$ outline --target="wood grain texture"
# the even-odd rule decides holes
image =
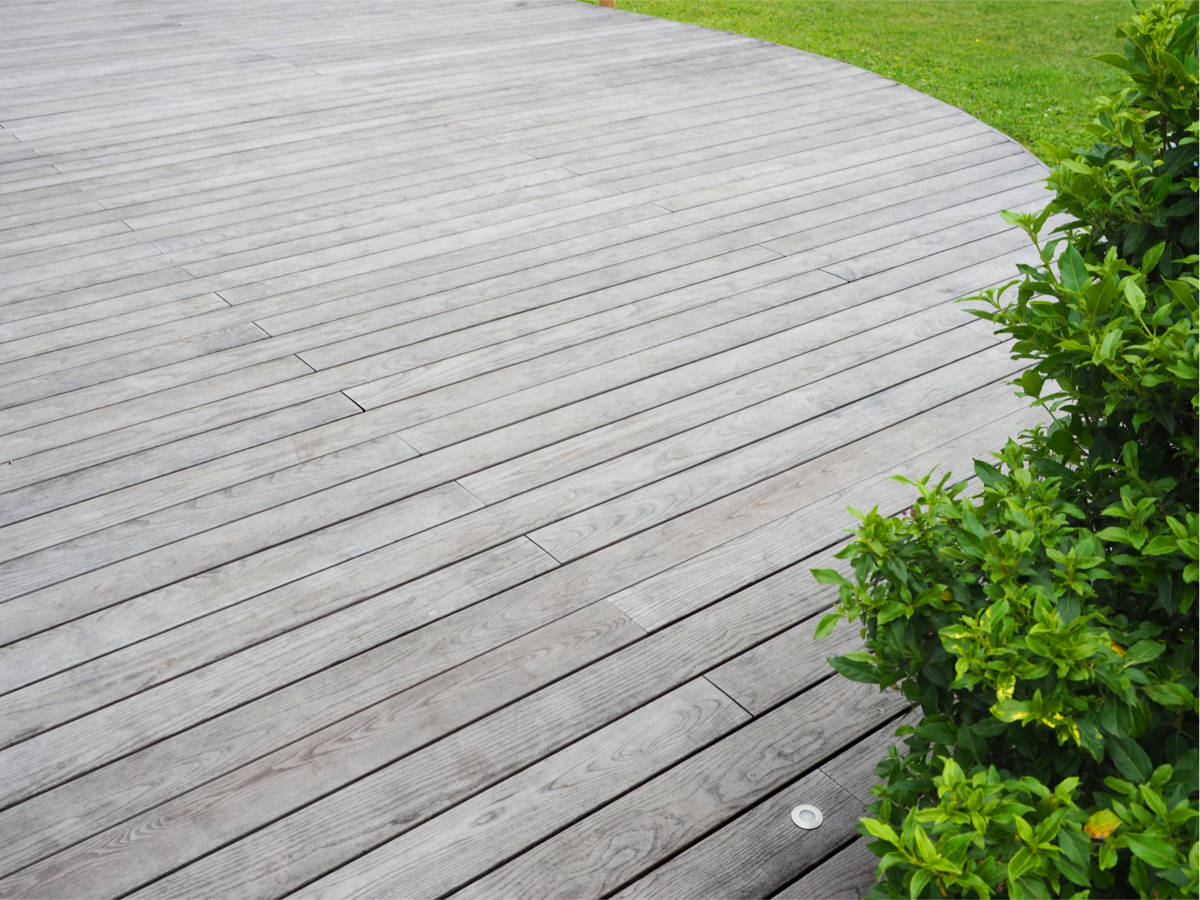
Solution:
[[[689,897],[759,898],[768,896],[854,835],[861,810],[845,790],[819,771],[800,778],[618,892],[620,898]],[[791,809],[800,804],[816,806],[824,817],[819,828],[807,831],[798,828],[790,818]]]
[[[815,645],[810,632],[833,597],[808,575],[843,543],[847,505],[900,510],[911,498],[889,475],[961,470],[1037,418],[1003,382],[1018,371],[1002,342],[955,300],[1008,279],[1033,253],[997,211],[1041,204],[1045,169],[1016,143],[956,110],[889,79],[793,49],[569,0],[256,0],[139,0],[104,9],[86,0],[10,0],[0,41],[0,795],[0,894],[11,896],[547,895],[738,896],[859,890],[863,867],[850,829],[901,711],[896,700],[831,677],[824,657],[856,645],[851,628]],[[798,842],[785,807],[818,796],[827,825]]]
[[[859,838],[774,895],[785,900],[810,900],[817,897],[833,900],[861,900],[876,883],[875,875],[880,858],[869,850],[866,838]]]
[[[853,709],[860,725],[895,710],[896,702],[876,690],[836,679],[823,682],[797,698],[638,788],[455,894],[463,898],[519,894],[546,896],[598,896],[627,883],[733,815],[751,805],[804,770],[804,760],[818,758],[859,736],[852,728],[846,732],[833,723],[845,719],[845,710]]]
[[[346,897],[391,896],[400,885],[409,897],[435,897],[487,869],[677,761],[680,757],[729,731],[749,716],[704,679],[697,679],[643,707],[552,756],[507,779],[436,818],[300,890],[296,897]],[[485,844],[486,854],[472,849]]]
[[[221,715],[0,813],[5,831],[15,836],[5,848],[6,863],[14,869],[39,859],[133,815],[246,764],[271,751],[406,690],[427,678],[437,694],[459,683],[475,685],[462,671],[436,679],[437,673],[464,662],[525,631],[493,614],[452,615],[545,570],[546,557],[526,541],[459,562],[426,577],[382,592],[374,598],[376,608],[394,607],[395,630],[403,640],[389,641],[323,669],[284,688]],[[301,653],[290,666],[296,671],[336,650],[316,648],[315,655]],[[53,830],[29,827],[45,820],[61,823]],[[571,625],[566,634],[588,635],[588,628]],[[638,635],[639,630],[615,627],[617,634]],[[602,621],[589,613],[582,623]],[[418,624],[431,620],[432,627],[417,629]],[[470,713],[473,708],[469,703],[458,714]]]
[[[358,855],[459,800],[461,792],[471,793],[631,710],[779,630],[791,611],[748,594],[699,614],[673,628],[634,642],[625,631],[624,648],[529,696],[393,767],[370,777],[193,864],[152,889],[157,896],[185,893],[221,894],[253,875],[256,891],[277,891],[303,884],[337,864],[338,860]],[[479,608],[489,626],[457,626],[472,634],[531,625],[580,602],[571,594],[563,595],[544,577],[497,596],[491,609]],[[325,834],[321,851],[314,850],[307,835]],[[501,650],[487,666],[500,665],[511,650]],[[525,675],[520,679],[526,691],[541,684]],[[343,821],[346,827],[330,832],[330,821]],[[612,616],[612,607],[600,600],[598,606]],[[582,611],[567,617],[596,616]],[[753,623],[734,629],[734,622]],[[287,848],[307,848],[300,854]]]

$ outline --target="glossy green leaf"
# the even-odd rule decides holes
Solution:
[[[1197,706],[1197,699],[1195,695],[1182,685],[1176,682],[1151,684],[1143,688],[1144,693],[1153,701],[1168,707],[1185,708],[1195,710]]]
[[[819,583],[827,585],[840,586],[850,586],[850,582],[840,573],[835,570],[826,568],[819,568],[810,570],[812,577]]]
[[[1108,52],[1093,56],[1092,59],[1121,69],[1126,71],[1130,71],[1130,65],[1128,60],[1123,55],[1116,53]]]
[[[1149,865],[1159,869],[1168,868],[1181,864],[1183,860],[1178,851],[1172,846],[1158,837],[1143,833],[1130,833],[1125,835],[1126,844],[1135,855]]]
[[[1150,777],[1152,770],[1151,760],[1145,751],[1132,738],[1105,735],[1106,750],[1123,777],[1132,782],[1142,782]]]
[[[838,657],[828,658],[827,660],[832,667],[841,674],[851,680],[863,683],[878,684],[878,670],[870,653],[866,651],[855,651]]]
[[[1073,245],[1068,245],[1059,261],[1060,270],[1063,283],[1067,290],[1077,293],[1082,292],[1089,282],[1086,266],[1082,257]]]
[[[888,824],[877,819],[867,818],[862,818],[859,821],[870,835],[876,838],[887,842],[895,846],[900,846],[900,840],[894,829]]]
[[[974,470],[976,475],[983,483],[989,487],[995,487],[1004,485],[1008,483],[1008,479],[995,466],[977,459],[974,462]]]
[[[833,633],[837,625],[841,620],[841,616],[836,613],[828,613],[821,618],[815,631],[814,638],[819,639],[826,637]]]
[[[909,895],[912,900],[918,900],[926,895],[925,890],[933,876],[929,870],[921,868],[914,871],[911,878]]]

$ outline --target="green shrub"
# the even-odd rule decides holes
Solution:
[[[1102,58],[1128,72],[1133,87],[1098,104],[1091,151],[1058,160],[1048,181],[1057,196],[1041,214],[1008,217],[1034,240],[1041,262],[1003,290],[985,294],[982,314],[1013,340],[1013,355],[1032,364],[1015,385],[1050,414],[1051,424],[1022,434],[995,455],[998,465],[976,462],[977,489],[931,476],[913,483],[919,498],[904,516],[860,515],[854,539],[841,555],[852,560],[853,580],[826,569],[813,574],[840,589],[839,604],[817,630],[825,635],[841,617],[862,622],[865,649],[830,661],[846,677],[901,690],[925,715],[878,769],[883,782],[863,826],[882,862],[874,896],[1196,896],[1200,886],[1197,834],[1197,640],[1198,523],[1197,386],[1197,3],[1167,0],[1137,13],[1124,32],[1124,52]],[[1068,221],[1042,241],[1050,217]]]

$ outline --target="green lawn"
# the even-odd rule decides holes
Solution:
[[[1113,29],[1131,16],[1131,5],[1125,0],[616,0],[619,8],[765,39],[845,61],[897,80],[960,108],[1009,135],[1036,152],[1041,141],[1074,147],[1090,143],[1085,130],[1093,97],[1122,87],[1121,72],[1091,60],[1094,54],[1120,49]]]

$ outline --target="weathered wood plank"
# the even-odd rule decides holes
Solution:
[[[633,404],[632,391],[624,391],[626,416],[590,429],[586,420],[579,420],[579,434],[462,478],[463,485],[487,502],[494,502],[623,453],[631,452],[649,443],[773,399],[926,340],[936,340],[942,327],[954,331],[963,326],[960,309],[943,305],[838,339],[835,332],[829,332],[829,343],[806,352],[808,342],[795,344],[798,355],[741,374],[729,359],[728,379],[706,388],[694,381],[688,386],[700,389],[673,400],[663,379],[654,379],[644,387],[663,403],[645,410]],[[966,352],[986,348],[994,339],[977,327],[974,335],[954,334],[955,347]],[[837,314],[806,327],[806,339],[836,323]],[[755,365],[771,357],[760,347],[755,347]],[[700,373],[687,373],[698,379]]]
[[[897,386],[885,388],[868,380],[865,372],[852,370],[828,380],[834,404],[853,386],[864,386],[871,395],[833,409],[811,408],[788,409],[785,420],[805,422],[722,453],[730,446],[717,443],[710,452],[701,433],[683,433],[674,446],[655,448],[646,472],[637,470],[634,453],[618,459],[621,470],[644,482],[660,476],[658,481],[529,533],[531,538],[562,562],[576,557],[774,475],[816,455],[825,454],[864,435],[865,429],[882,429],[911,415],[922,401],[933,407],[978,390],[982,396],[995,397],[1011,391],[1007,386],[984,392],[985,384],[1020,370],[1004,348],[986,350],[977,357],[917,376]],[[763,429],[777,430],[779,420],[772,417],[773,410],[795,398],[783,395],[777,400],[732,416],[729,426],[752,440],[763,434]],[[620,476],[601,467],[595,475],[615,480]],[[751,422],[760,414],[767,418],[756,431]],[[668,476],[676,459],[683,471]]]
[[[958,472],[969,466],[971,456],[982,446],[996,446],[1008,436],[1038,420],[1026,410],[1018,410],[908,459],[885,462],[878,473],[853,490],[841,489],[733,534],[725,541],[713,543],[656,573],[651,573],[611,595],[611,601],[646,628],[655,628],[691,612],[716,592],[735,590],[748,582],[780,570],[830,544],[826,516],[845,524],[845,506],[860,504],[855,496],[865,496],[883,509],[899,510],[912,499],[911,491],[898,485],[890,476],[895,473],[918,478],[937,465]],[[689,517],[702,518],[695,513],[666,522],[645,534],[676,534],[681,525],[687,529]],[[815,588],[815,582],[805,576],[797,596],[808,596]],[[694,531],[690,539],[700,543]]]
[[[565,0],[342,0],[336,10],[315,0],[143,0],[104,10],[85,0],[10,0],[0,41],[0,276],[0,835],[0,894],[181,896],[513,893],[747,895],[857,892],[869,868],[852,828],[896,723],[892,697],[830,677],[824,657],[856,645],[853,628],[815,645],[810,632],[833,596],[807,570],[834,563],[849,505],[901,509],[911,492],[887,476],[968,463],[1038,417],[999,382],[1016,368],[995,336],[951,301],[1009,277],[1026,243],[995,212],[1042,203],[1044,168],[1012,141],[956,110],[882,77],[786,47]],[[827,823],[803,835],[786,820],[788,806],[820,795]]]
[[[1001,258],[924,283],[920,280],[934,263],[928,259],[890,272],[876,283],[866,280],[820,292],[801,303],[764,311],[740,320],[734,328],[709,330],[526,387],[505,382],[506,391],[489,392],[490,375],[371,411],[367,414],[405,414],[421,423],[404,429],[405,439],[423,452],[545,412],[561,417],[578,416],[582,409],[640,410],[708,386],[793,357],[817,347],[807,341],[814,325],[844,309],[856,309],[864,330],[882,322],[895,321],[929,303],[950,299],[963,292],[954,285],[989,283],[1009,272],[1010,259]],[[910,277],[915,285],[879,296],[886,282],[908,285]],[[577,434],[605,421],[590,418],[579,421]],[[853,333],[846,321],[847,330],[829,338],[832,342]],[[953,251],[936,259],[939,264],[956,255]],[[514,367],[506,371],[510,380],[521,369]]]
[[[59,398],[45,398],[26,412],[23,407],[12,407],[0,413],[0,458],[13,459],[76,442],[91,437],[119,431],[129,426],[163,418],[165,414],[192,409],[224,399],[246,394],[264,386],[277,385],[312,375],[310,367],[294,356],[286,356],[200,381],[148,395],[146,399],[137,398],[61,417]],[[296,402],[332,392],[328,387],[297,399]],[[31,424],[23,413],[35,420]]]
[[[620,898],[695,897],[760,898],[768,896],[854,835],[860,809],[848,793],[820,771],[813,771],[756,804],[751,809],[613,895]],[[815,806],[824,813],[821,827],[808,831],[799,829],[790,819],[790,810],[801,803]],[[810,719],[807,724],[815,731],[817,723]]]
[[[830,344],[784,362],[636,414],[464,478],[462,484],[486,502],[494,502],[578,470],[621,456],[625,465],[636,466],[652,444],[655,453],[672,456],[681,451],[684,456],[658,470],[663,475],[702,458],[720,455],[723,446],[731,450],[781,429],[771,425],[795,423],[852,402],[901,380],[904,371],[928,372],[928,360],[947,363],[960,348],[966,354],[988,348],[993,342],[991,336],[981,332],[968,336],[952,331],[926,336],[922,330],[939,320],[948,324],[951,317],[935,307],[938,316],[921,314]],[[884,327],[896,348],[889,353],[879,339]],[[738,435],[722,445],[720,436],[708,436],[714,430]],[[953,324],[961,324],[961,311],[954,310]],[[777,413],[779,418],[769,426],[766,420]]]
[[[48,478],[32,472],[26,486],[0,493],[0,520],[6,525],[177,472],[200,466],[207,461],[299,434],[306,435],[301,439],[293,438],[292,443],[305,447],[312,431],[325,424],[359,414],[361,409],[342,394],[333,394],[262,416],[247,419],[131,455]],[[8,468],[22,468],[20,460]],[[279,449],[274,447],[268,453],[275,456]],[[180,478],[187,480],[192,476],[185,474]]]
[[[591,815],[454,894],[458,897],[486,897],[524,893],[542,896],[599,896],[622,885],[786,782],[811,761],[852,743],[860,734],[856,727],[886,718],[897,702],[870,689],[831,678],[763,717]],[[837,809],[839,788],[821,775],[826,791],[807,784]]]
[[[393,895],[400,884],[408,897],[437,897],[556,830],[745,721],[749,716],[722,693],[702,679],[688,683],[474,797],[300,890],[296,897],[360,897]]]
[[[14,836],[3,850],[6,867],[19,868],[174,796],[396,694],[467,661],[514,637],[514,627],[486,627],[488,619],[467,615],[471,628],[462,628],[463,616],[437,621],[547,569],[548,557],[527,541],[517,541],[446,567],[416,582],[389,589],[387,576],[357,591],[353,581],[340,595],[331,587],[325,592],[341,602],[379,591],[369,602],[379,611],[394,604],[397,640],[383,643],[249,703],[1,812],[6,833]],[[575,618],[580,640],[599,620],[593,612]],[[612,629],[629,639],[642,633],[639,629],[619,626],[622,617],[608,610],[608,621],[618,622]],[[435,680],[431,687],[444,692],[465,674],[461,671]],[[205,662],[206,649],[219,646],[210,635],[198,635],[206,643],[190,662]],[[32,826],[47,821],[62,823],[56,830],[40,830]],[[488,680],[467,679],[473,691]],[[184,669],[176,663],[177,671],[162,667],[166,678]],[[309,664],[330,652],[326,649],[307,659]],[[473,714],[472,700],[458,714]],[[140,785],[136,793],[126,790],[131,781]],[[239,617],[214,624],[237,625]],[[509,660],[521,646],[512,646],[506,654]],[[489,662],[484,672],[499,671]],[[575,633],[559,628],[551,634]],[[307,658],[300,655],[300,672]],[[305,598],[296,599],[299,611]]]
[[[222,536],[211,532],[59,583],[0,605],[0,621],[15,634],[29,633],[29,622],[62,615],[63,607],[89,612],[101,597],[109,604],[122,597],[134,595],[133,584],[142,584],[142,590],[199,572],[237,554],[229,554],[229,540],[243,553],[252,547],[276,546],[274,571],[303,574],[321,566],[296,572],[296,565],[310,566],[329,552],[337,556],[341,551],[329,545],[338,531],[318,532],[301,543],[280,543],[290,537],[371,509],[382,515],[390,490],[394,499],[443,481],[439,466],[454,465],[453,456],[420,458],[407,465],[416,469],[408,479],[397,479],[397,472],[386,469],[324,494],[324,509],[318,510],[312,501],[293,502],[238,521],[225,529]],[[605,471],[590,470],[497,504],[449,527],[479,549],[527,532],[574,511],[592,506],[618,493],[619,466],[609,465]],[[946,405],[876,435],[899,436],[918,426],[924,417],[950,414],[964,403]],[[765,491],[778,481],[791,482],[786,472],[758,481],[752,492]],[[995,406],[987,408],[991,415],[1010,391],[999,385],[993,392]],[[259,564],[253,568],[258,578],[264,577],[272,568]],[[233,578],[240,565],[226,567],[222,578]],[[228,594],[235,586],[230,582],[223,590]],[[179,551],[185,547],[190,551],[184,558]],[[300,555],[301,545],[309,549]]]
[[[162,897],[176,893],[219,893],[249,867],[260,884],[280,891],[301,884],[330,867],[331,861],[356,855],[386,837],[408,829],[461,799],[460,792],[469,793],[540,757],[546,752],[592,730],[702,671],[709,660],[718,660],[777,628],[779,620],[789,614],[776,604],[773,608],[748,600],[746,604],[732,603],[712,609],[677,627],[637,643],[496,714],[490,730],[484,722],[456,734],[414,758],[407,759],[241,841],[152,886],[149,892]],[[323,850],[302,856],[284,848],[310,843],[297,837],[322,828],[328,836]],[[730,629],[728,623],[753,612],[751,628]],[[482,757],[476,748],[483,739],[497,746]],[[328,831],[331,820],[346,823],[336,835]]]
[[[269,336],[253,323],[238,323],[222,328],[205,328],[196,335],[162,343],[147,342],[145,332],[137,331],[129,343],[140,348],[116,354],[102,350],[93,351],[97,361],[88,361],[65,368],[53,367],[47,374],[24,377],[5,386],[10,399],[0,400],[2,406],[23,405],[56,395],[112,382],[123,377],[138,375],[145,384],[145,373],[186,360],[204,359],[196,369],[212,375],[215,367],[207,362],[210,355],[233,348],[261,342]],[[106,391],[104,397],[91,401],[97,406],[107,405],[114,396]],[[50,365],[43,367],[50,370],[53,364],[47,355],[37,356],[38,361],[46,360]],[[265,361],[270,358],[264,353],[255,361]],[[154,387],[145,387],[145,393]]]
[[[787,900],[810,900],[817,897],[833,900],[861,900],[876,882],[875,873],[880,859],[867,848],[867,839],[860,838],[847,845],[834,855],[778,892],[773,896]]]
[[[2,530],[12,542],[11,558],[0,565],[0,577],[11,581],[15,588],[28,590],[85,572],[286,503],[313,492],[315,485],[346,482],[414,457],[417,453],[399,437],[389,435],[255,477],[172,506],[162,507],[105,527],[91,528],[99,523],[76,522],[73,516],[60,517],[60,526],[35,519]]]
[[[759,897],[771,895],[799,875],[816,867],[826,856],[852,839],[870,788],[875,761],[883,756],[898,721],[893,720],[782,790],[770,796],[620,891],[620,897],[688,896]],[[811,636],[816,617],[734,658],[705,677],[727,687],[732,671],[749,679],[755,674],[767,674],[776,695],[768,699],[760,692],[760,704],[747,708],[760,715],[795,693],[795,684],[827,668],[823,653],[814,653]],[[820,828],[808,831],[797,828],[790,819],[791,808],[802,803],[815,806],[824,814]],[[840,652],[860,644],[856,628],[842,628],[841,647],[833,646],[829,652]],[[797,646],[795,635],[802,629],[807,645]],[[795,670],[791,678],[781,675],[784,668]]]
[[[317,368],[323,368],[335,363],[361,355],[366,351],[387,349],[389,343],[403,339],[413,327],[410,323],[385,327],[397,322],[413,319],[427,302],[397,308],[394,304],[357,315],[349,319],[338,319],[338,328],[345,328],[357,319],[356,329],[369,325],[374,329],[367,336],[302,354],[302,358]],[[511,300],[520,301],[526,295],[533,297],[546,294],[543,289],[524,291],[511,296]],[[274,333],[284,326],[279,318],[262,321],[263,326]],[[822,219],[836,219],[839,214],[837,204],[821,210]],[[909,185],[903,186],[904,194],[921,191],[919,183],[916,189]],[[819,199],[808,206],[813,209],[821,207]],[[477,304],[469,308],[477,314],[482,312]],[[883,191],[883,196],[873,195],[882,201],[891,192]],[[580,297],[571,298],[572,308],[578,304]],[[776,209],[764,213],[766,219],[775,214]],[[428,298],[430,302],[435,299],[444,304],[447,298]],[[744,214],[739,225],[748,224]],[[716,224],[727,227],[721,220],[717,219]],[[710,215],[717,212],[706,207]]]
[[[636,569],[630,570],[628,565],[623,566],[619,566],[614,570],[612,566],[602,563],[598,566],[594,565],[588,565],[586,570],[591,573],[586,576],[588,579],[589,588],[593,590],[604,590],[604,582],[596,580],[596,576],[600,571],[619,571],[623,578],[634,578],[635,581],[638,576]],[[567,592],[564,594],[563,590],[552,587],[551,583],[547,582],[546,587],[552,591],[554,596],[577,596],[578,592]],[[665,546],[662,540],[662,535],[654,535],[653,547],[670,548],[670,541]],[[763,616],[767,619],[771,618],[765,614],[770,610],[780,610],[787,607],[783,607],[775,601],[774,604],[770,605],[763,612]],[[702,527],[704,533],[712,533],[712,522]],[[505,613],[505,619],[512,615],[511,611]],[[632,552],[638,552],[635,548],[631,548]],[[722,626],[722,634],[724,634],[725,626]],[[505,604],[504,606],[508,608],[512,604]],[[241,866],[241,870],[245,871],[245,866]],[[756,622],[761,617],[755,617]],[[786,613],[791,615],[791,610]],[[630,552],[626,551],[622,547],[623,552]],[[691,643],[688,648],[691,649]]]
[[[474,739],[460,759],[450,762],[462,739],[453,735],[436,776],[428,767],[432,761],[428,752],[412,756],[414,750],[496,708],[528,692],[528,684],[559,676],[642,633],[623,616],[600,603],[513,643],[409,688],[343,721],[332,724],[208,784],[181,795],[173,784],[166,803],[0,881],[6,894],[18,895],[27,891],[71,894],[98,877],[129,890],[161,875],[218,845],[297,807],[303,807],[330,791],[399,758],[416,767],[410,793],[451,790],[450,778],[477,778],[482,774],[470,758],[484,750],[482,727],[467,730]],[[132,851],[115,871],[113,853],[90,853],[93,848],[111,847],[115,837]],[[170,809],[173,826],[166,829],[141,828],[138,819],[156,818]],[[201,837],[214,802],[227,810],[213,825],[223,834]],[[418,669],[440,669],[442,661],[425,653],[408,657]],[[525,738],[519,753],[541,757]],[[406,815],[431,815],[428,803],[421,811],[405,806]],[[285,863],[284,857],[264,861],[263,869]],[[370,806],[359,813],[359,818],[377,814]],[[401,810],[394,805],[388,820],[399,818]],[[153,843],[156,852],[146,855],[147,841]],[[132,835],[141,835],[143,843],[129,843]],[[583,733],[604,724],[594,721]],[[176,775],[190,777],[183,767]],[[201,888],[186,892],[209,893]]]
[[[605,572],[610,583],[614,574],[622,580],[639,580],[638,568],[630,564],[635,559],[645,559],[645,550],[639,550],[636,544],[628,548],[620,544],[619,556],[630,560],[623,565],[614,566],[601,555],[597,557],[588,557],[585,565],[570,568],[580,570],[577,574],[573,572],[570,577],[577,587],[570,589],[558,579],[546,576],[533,583],[538,589],[531,599],[535,600],[542,590],[548,591],[548,596],[556,598],[571,598],[579,602],[586,602],[589,592],[594,596],[605,591],[605,580],[598,577]],[[723,624],[716,630],[715,634],[732,637],[738,630],[745,631],[745,623],[752,622],[767,629],[767,635],[777,630],[775,614],[790,617],[795,614],[795,609],[772,599],[771,603],[763,605],[760,611],[750,617],[743,611],[736,611],[736,617],[744,624],[737,630]],[[496,614],[502,621],[511,621],[516,611],[513,607],[513,601],[501,595],[497,600]],[[673,546],[669,540],[664,543],[664,529],[659,529],[659,533],[647,535],[646,545],[662,551],[671,551]],[[282,849],[265,855],[252,849],[249,859],[281,859],[287,855]],[[695,640],[686,640],[681,649],[687,659],[694,660]],[[699,532],[713,537],[715,522],[711,521],[698,525]],[[244,860],[232,867],[228,872],[246,873],[248,863]],[[383,813],[389,817],[395,809],[389,805]],[[192,772],[193,764],[184,766],[184,771]],[[211,746],[211,740],[203,743],[206,748]],[[679,664],[675,663],[670,671],[674,672]],[[718,531],[713,539],[720,540],[720,535]],[[660,567],[665,563],[659,562],[654,567]],[[889,483],[881,478],[879,484]],[[852,502],[852,498],[844,498],[848,502]],[[716,609],[726,608],[724,604]],[[69,785],[60,790],[70,789]],[[837,508],[842,509],[840,501]]]
[[[407,633],[503,589],[556,566],[552,559],[525,538],[515,540],[460,563],[455,563],[401,588],[394,585],[404,577],[381,571],[373,579],[349,577],[343,569],[195,619],[138,641],[139,635],[121,631],[102,612],[85,622],[77,621],[0,649],[0,664],[10,685],[22,679],[34,682],[7,697],[3,743],[20,741],[88,712],[221,660],[219,667],[199,676],[210,684],[221,678],[252,677],[259,691],[305,676],[335,662]],[[88,635],[90,661],[38,681],[27,677],[26,659],[37,674],[64,667],[72,661],[66,653],[44,662],[45,655]],[[447,593],[436,600],[417,604],[414,593],[442,587]],[[122,648],[102,656],[105,642]],[[468,587],[459,583],[468,573],[475,579]],[[269,676],[254,675],[256,669],[270,670]]]
[[[802,621],[781,634],[735,658],[707,675],[708,679],[754,715],[761,714],[791,696],[798,675],[815,666],[819,668],[827,665],[827,658],[862,648],[857,628],[842,623],[830,637],[816,642],[812,636],[819,618],[813,617]],[[812,588],[804,584],[812,568],[842,568],[826,551],[799,564],[801,571],[792,574],[789,580],[790,592],[781,592],[781,602],[788,602],[798,592],[810,593]],[[836,591],[825,592],[830,605],[837,600]],[[782,580],[777,575],[771,580]]]

